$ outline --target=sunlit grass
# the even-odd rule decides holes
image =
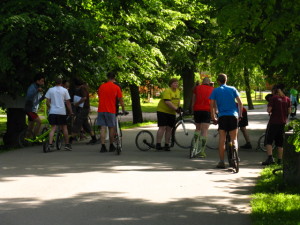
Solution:
[[[300,190],[294,187],[288,187],[284,185],[282,173],[277,176],[272,173],[273,169],[278,168],[278,166],[272,166],[266,168],[262,171],[261,176],[255,188],[254,194],[252,196],[251,207],[252,205],[252,220],[254,225],[300,225]]]

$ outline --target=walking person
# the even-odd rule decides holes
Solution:
[[[54,149],[53,140],[54,134],[57,130],[57,126],[60,126],[62,130],[64,135],[65,145],[65,150],[67,150],[71,151],[72,149],[71,145],[69,143],[67,124],[67,118],[66,107],[68,108],[68,112],[72,115],[73,114],[70,102],[70,97],[68,91],[68,90],[63,87],[62,86],[62,79],[58,77],[55,81],[55,86],[49,89],[46,94],[45,96],[47,100],[47,106],[50,108],[49,113],[48,119],[51,126],[51,130],[49,134],[49,147],[50,149]]]
[[[98,112],[97,125],[101,127],[101,148],[100,152],[102,153],[107,152],[107,149],[105,143],[106,130],[108,126],[109,134],[109,140],[110,144],[109,151],[112,152],[116,150],[115,146],[113,145],[114,137],[116,130],[116,117],[117,109],[116,105],[118,100],[122,108],[123,113],[125,112],[125,108],[123,100],[122,92],[119,86],[114,83],[115,82],[116,74],[113,72],[109,72],[107,75],[107,82],[101,85],[98,89],[98,95],[99,99]]]
[[[214,89],[211,85],[210,87],[211,80],[207,77],[206,76],[203,80],[201,85],[195,86],[194,90],[193,91],[192,106],[194,114],[194,118],[196,125],[196,129],[194,135],[195,140],[199,141],[200,145],[198,145],[200,149],[198,156],[198,157],[205,158],[206,156],[205,150],[206,146],[208,129],[209,129],[211,119],[210,112],[210,101],[209,97]]]
[[[173,126],[174,126],[176,118],[176,111],[179,110],[180,104],[180,92],[178,88],[178,81],[176,78],[172,78],[169,82],[169,88],[166,89],[162,94],[161,100],[159,102],[157,108],[157,121],[159,129],[158,129],[156,137],[156,148],[157,150],[161,150],[170,151],[170,144],[169,146]],[[164,149],[161,145],[161,142],[164,135],[165,137],[165,144]]]
[[[217,163],[217,168],[225,168],[224,156],[225,148],[226,133],[229,132],[229,133],[233,148],[238,149],[238,142],[237,138],[238,132],[238,122],[242,116],[242,108],[243,106],[238,92],[235,87],[227,85],[227,75],[222,73],[218,75],[217,81],[220,86],[217,88],[215,88],[210,96],[210,107],[211,117],[214,122],[214,124],[218,124],[219,140],[219,156],[220,160],[218,164]],[[218,120],[216,117],[217,108],[218,110]],[[237,100],[238,105],[235,104]]]
[[[240,146],[240,148],[245,149],[252,149],[252,147],[249,136],[248,132],[246,127],[248,126],[248,115],[247,111],[245,107],[243,107],[242,110],[242,117],[239,121],[238,126],[240,129],[246,142],[244,145]]]
[[[33,133],[34,137],[38,135],[42,123],[40,118],[37,114],[40,102],[44,99],[42,86],[43,86],[45,81],[45,77],[44,76],[39,74],[35,76],[34,81],[28,88],[25,100],[25,105],[24,109],[28,117],[28,130],[29,130]]]
[[[76,86],[76,88],[74,92],[73,103],[75,114],[76,115],[72,130],[72,135],[70,138],[70,144],[76,136],[80,135],[81,129],[82,129],[91,136],[91,140],[86,144],[95,144],[97,141],[96,136],[95,136],[93,131],[91,128],[88,118],[90,111],[90,101],[88,87],[87,83],[83,82],[79,79],[75,79],[74,82]]]
[[[272,89],[272,93],[273,95],[270,99],[268,104],[267,111],[270,115],[270,118],[268,124],[265,138],[265,142],[267,151],[268,158],[261,165],[269,165],[275,163],[273,156],[273,150],[272,145],[274,141],[277,147],[278,155],[278,159],[277,163],[280,164],[282,163],[283,150],[284,134],[284,128],[288,120],[288,116],[291,112],[291,102],[289,98],[285,96],[284,92],[278,85],[274,85]]]

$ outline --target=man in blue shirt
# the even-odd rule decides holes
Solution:
[[[235,87],[229,86],[226,85],[227,79],[227,74],[219,74],[217,80],[220,87],[214,89],[212,93],[209,98],[210,98],[210,105],[211,117],[215,124],[219,124],[219,153],[220,161],[217,166],[217,168],[225,168],[224,157],[225,146],[226,132],[229,132],[230,137],[234,148],[238,149],[237,135],[238,133],[238,123],[242,116],[242,108],[243,106],[238,92]],[[218,113],[218,120],[216,116],[217,111]],[[236,101],[238,104],[237,106]]]
[[[41,120],[38,115],[37,112],[38,112],[39,104],[44,98],[42,94],[43,91],[42,86],[43,86],[45,81],[45,76],[39,74],[35,76],[34,81],[28,88],[26,95],[25,102],[25,111],[28,117],[28,130],[32,131],[34,136],[38,135],[41,125]]]

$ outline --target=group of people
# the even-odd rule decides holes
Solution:
[[[90,110],[89,90],[86,83],[76,79],[74,81],[75,87],[70,96],[67,82],[65,82],[60,78],[55,79],[55,85],[47,91],[45,95],[42,94],[45,81],[45,77],[41,75],[37,75],[27,91],[25,103],[25,111],[28,117],[28,129],[32,130],[34,137],[38,135],[41,125],[41,120],[37,112],[41,101],[45,98],[48,109],[48,121],[51,126],[51,130],[49,134],[49,148],[54,150],[53,139],[54,135],[58,125],[63,132],[65,144],[65,150],[72,150],[71,144],[75,136],[77,136],[83,128],[92,137],[88,144],[95,144],[97,141],[88,121],[88,117]],[[120,104],[124,113],[125,111],[124,103],[122,97],[122,92],[120,86],[116,84],[115,78],[116,74],[110,71],[107,75],[107,82],[99,86],[98,93],[99,101],[97,125],[101,126],[101,148],[100,152],[107,152],[105,144],[105,140],[106,126],[109,130],[110,144],[109,151],[115,151],[115,148],[113,144],[116,122],[116,115],[117,109]],[[69,131],[68,129],[68,116],[73,116],[75,113],[76,115],[73,125]]]
[[[245,145],[239,147],[246,149],[252,148],[247,130],[248,122],[247,110],[243,106],[239,93],[235,87],[227,85],[227,74],[219,74],[217,80],[219,87],[214,89],[213,84],[208,77],[204,78],[201,85],[197,85],[193,90],[192,108],[196,127],[194,137],[200,144],[198,145],[199,151],[198,157],[204,158],[206,155],[205,151],[208,131],[212,120],[213,124],[218,124],[219,139],[219,143],[218,147],[220,160],[217,165],[217,168],[225,168],[224,156],[225,148],[225,141],[227,132],[229,133],[233,148],[238,149],[238,129],[239,127],[246,141]],[[280,85],[274,85],[271,98],[269,100],[267,111],[270,115],[270,119],[268,125],[265,143],[267,150],[268,157],[266,161],[262,162],[263,165],[275,164],[272,151],[272,144],[275,140],[275,144],[278,148],[278,163],[282,162],[284,127],[287,122],[288,116],[291,112],[291,102],[289,98],[284,95]],[[172,128],[175,122],[176,112],[180,107],[180,94],[178,88],[178,80],[172,79],[169,84],[170,88],[166,89],[158,105],[157,112],[158,127],[156,147],[157,150],[170,150],[169,144]],[[163,135],[165,135],[165,147],[162,148],[161,143]]]
[[[209,78],[204,78],[201,85],[197,85],[193,90],[192,106],[196,128],[194,136],[199,142],[199,157],[206,157],[205,151],[207,139],[207,135],[211,122],[218,124],[219,140],[219,156],[220,160],[217,165],[217,168],[225,168],[224,156],[226,133],[229,133],[233,148],[239,149],[237,137],[239,127],[243,134],[247,144],[239,147],[247,149],[252,148],[246,128],[248,124],[247,111],[243,106],[239,93],[235,87],[227,85],[227,74],[218,74],[217,81],[220,87],[214,88],[213,84]],[[88,122],[88,115],[90,111],[89,93],[87,84],[79,80],[75,80],[76,89],[73,93],[72,105],[70,95],[61,78],[55,79],[55,86],[49,89],[45,95],[42,94],[42,87],[45,81],[44,76],[38,75],[28,89],[26,97],[25,110],[28,116],[29,123],[28,128],[33,130],[34,135],[38,134],[41,125],[41,121],[37,113],[38,105],[45,97],[49,108],[49,122],[52,127],[49,136],[49,146],[53,149],[53,137],[58,125],[61,126],[65,139],[65,150],[72,150],[71,144],[74,137],[79,133],[82,128],[92,136],[89,144],[96,144],[96,138]],[[109,134],[109,152],[115,151],[115,146],[113,145],[116,123],[116,114],[120,104],[124,113],[125,111],[121,87],[116,83],[116,73],[110,71],[107,75],[107,82],[99,86],[98,93],[99,100],[97,125],[101,126],[101,153],[108,151],[105,144],[106,130],[108,126]],[[280,85],[275,85],[272,90],[272,95],[268,97],[268,104],[267,111],[270,115],[270,119],[267,127],[265,144],[267,149],[268,159],[261,164],[266,165],[275,163],[272,154],[272,144],[274,141],[278,149],[278,164],[282,161],[284,126],[287,122],[288,116],[292,111],[292,102],[284,93]],[[180,109],[180,92],[178,86],[178,80],[174,78],[169,81],[169,87],[163,92],[157,108],[157,119],[158,129],[156,137],[156,149],[161,150],[170,151],[170,140],[172,131],[176,118],[176,114]],[[67,114],[73,115],[76,112],[76,118],[71,132],[68,132],[67,123]],[[161,143],[164,136],[164,147]],[[295,90],[291,94],[295,95]]]

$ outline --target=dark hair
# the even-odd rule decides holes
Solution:
[[[77,86],[79,86],[83,84],[83,81],[78,78],[74,78],[74,84]]]
[[[171,87],[172,83],[177,82],[178,82],[178,79],[174,78],[170,79],[169,83],[169,87]]]
[[[107,78],[110,79],[115,79],[116,75],[117,75],[116,72],[110,71],[112,72],[108,72],[107,74]]]
[[[218,75],[217,81],[218,81],[222,84],[224,84],[227,80],[227,75],[223,73],[222,73]]]
[[[36,74],[34,78],[34,82],[39,81],[37,80],[45,79],[45,76],[41,74]]]
[[[56,78],[55,81],[55,85],[59,85],[62,84],[62,78]]]

